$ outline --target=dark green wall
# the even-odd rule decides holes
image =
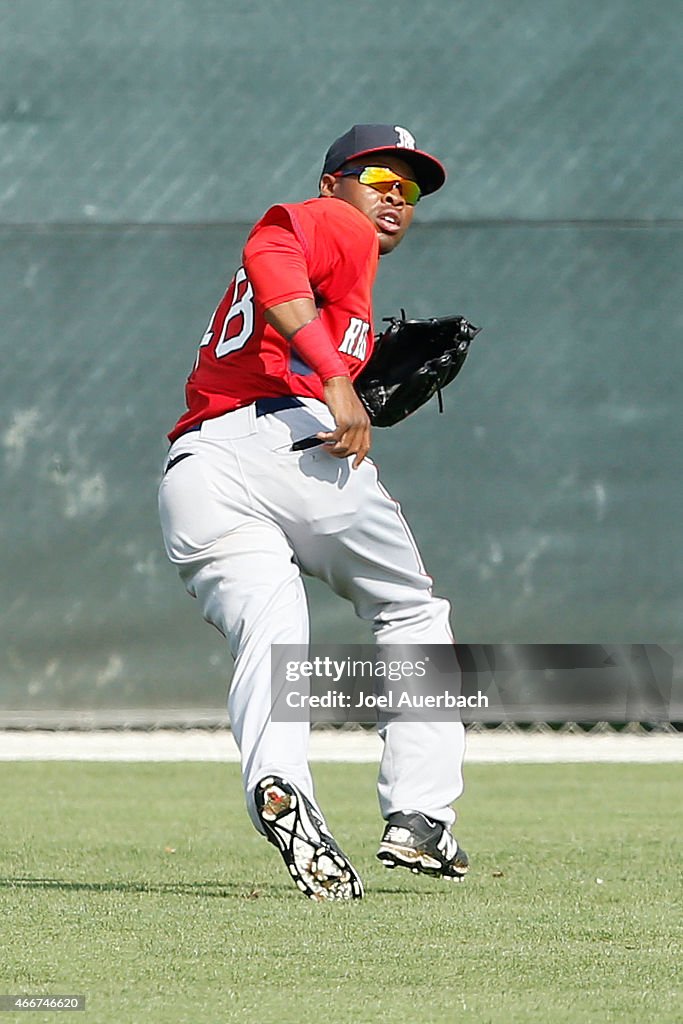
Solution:
[[[678,642],[683,614],[681,403],[683,316],[679,106],[681,21],[676,4],[541,2],[432,3],[365,4],[322,9],[310,2],[246,5],[215,0],[123,2],[0,0],[0,349],[3,367],[3,412],[0,434],[3,515],[0,554],[0,707],[222,702],[229,665],[218,636],[201,622],[164,557],[156,517],[156,487],[166,431],[181,410],[183,381],[211,311],[235,267],[250,222],[271,201],[312,195],[323,152],[333,137],[357,120],[398,120],[445,160],[451,176],[442,194],[420,205],[412,233],[380,271],[376,294],[377,320],[403,306],[414,316],[460,311],[484,326],[460,379],[446,394],[444,416],[431,406],[395,430],[376,432],[375,457],[413,526],[439,591],[452,599],[457,637],[466,642]],[[315,639],[365,640],[368,632],[317,583],[311,589]]]
[[[198,222],[252,220],[269,201],[302,198],[315,186],[323,154],[332,139],[355,121],[397,119],[443,156],[451,172],[451,186],[425,207],[425,218],[679,218],[683,207],[680,178],[683,150],[679,121],[683,79],[681,6],[673,0],[650,4],[640,0],[478,0],[397,0],[389,7],[374,2],[327,4],[314,0],[265,0],[260,4],[213,0],[0,0],[1,150],[0,222]]]

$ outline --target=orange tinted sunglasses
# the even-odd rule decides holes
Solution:
[[[402,196],[407,204],[414,207],[421,197],[421,189],[415,181],[398,175],[389,168],[378,166],[368,166],[363,168],[343,170],[335,172],[334,177],[357,177],[361,184],[367,185],[380,192],[385,194],[391,191],[398,185]]]

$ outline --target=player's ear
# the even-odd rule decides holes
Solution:
[[[334,196],[337,185],[340,179],[331,174],[327,173],[322,175],[319,186],[319,192],[320,196],[329,197]]]

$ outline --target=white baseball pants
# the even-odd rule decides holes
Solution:
[[[189,593],[198,599],[203,616],[227,638],[235,663],[228,704],[231,726],[241,753],[243,781],[251,820],[261,832],[252,796],[258,780],[270,773],[285,775],[315,801],[307,757],[310,726],[308,722],[280,723],[271,721],[271,645],[309,643],[309,616],[301,572],[324,579],[336,593],[352,602],[359,617],[370,622],[379,643],[452,644],[448,601],[435,597],[414,541],[396,502],[381,487],[375,465],[367,458],[357,470],[318,447],[293,453],[292,442],[335,427],[325,404],[304,398],[304,406],[257,417],[253,405],[204,422],[200,430],[182,435],[171,448],[159,495],[161,523],[167,555],[177,567]],[[451,804],[461,793],[465,733],[460,722],[391,722],[379,730],[384,743],[378,782],[378,797],[383,818],[399,810],[418,810],[449,825],[456,819]]]

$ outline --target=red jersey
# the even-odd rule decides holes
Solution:
[[[372,222],[355,207],[339,199],[328,197],[271,207],[253,229],[244,248],[243,261],[219,305],[200,344],[195,366],[186,383],[187,410],[168,436],[171,441],[198,423],[264,398],[290,395],[323,399],[323,386],[319,377],[297,354],[294,347],[264,320],[264,309],[298,298],[314,299],[320,319],[354,379],[370,357],[373,348],[372,313],[372,291],[379,258],[378,238]]]

